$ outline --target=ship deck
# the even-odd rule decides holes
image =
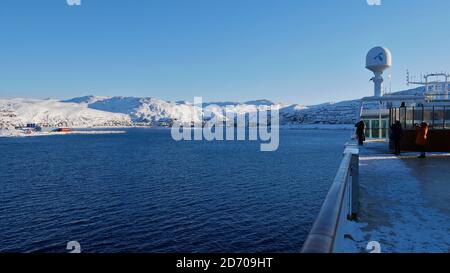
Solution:
[[[378,241],[381,245],[381,252],[450,252],[450,199],[450,153],[430,153],[426,159],[417,159],[417,153],[407,152],[398,157],[391,154],[387,142],[368,142],[360,151],[360,213],[358,222],[363,236],[358,240],[361,247],[365,248],[364,244],[370,241]]]

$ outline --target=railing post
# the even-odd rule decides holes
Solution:
[[[360,188],[359,183],[359,155],[357,154],[352,154],[350,166],[351,182],[351,210],[349,216],[348,214],[348,219],[351,220],[356,220],[358,216],[359,212],[359,192]]]
[[[444,106],[443,111],[443,130],[447,129],[446,128],[446,106]]]
[[[348,200],[350,208],[347,212],[347,220],[356,220],[358,216],[359,212],[359,192],[360,188],[359,183],[359,150],[355,144],[346,144],[346,149],[344,154],[349,154],[350,158],[348,168],[349,180],[350,181],[346,182],[349,189],[350,195],[347,197],[351,200]]]
[[[407,109],[408,108],[404,107],[404,118],[405,128],[407,128]],[[413,119],[412,123],[414,124],[414,108],[412,113],[413,115]]]

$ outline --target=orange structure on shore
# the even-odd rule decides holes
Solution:
[[[58,128],[58,130],[56,131],[61,132],[69,132],[73,131],[69,128]]]

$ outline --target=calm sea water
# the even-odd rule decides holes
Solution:
[[[129,129],[124,135],[75,135],[28,138],[0,138],[0,252],[66,252],[66,242],[74,240],[80,242],[83,252],[298,252],[314,221],[340,162],[344,144],[351,134],[347,131],[297,130],[281,131],[280,146],[278,152],[260,153],[258,143],[246,142],[173,142],[169,130],[145,129]]]

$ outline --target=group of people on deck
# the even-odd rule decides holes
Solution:
[[[426,148],[428,141],[428,136],[429,126],[425,121],[420,124],[416,124],[414,125],[416,132],[416,136],[415,143],[420,154],[418,158],[426,158]],[[401,122],[397,120],[395,123],[390,126],[391,132],[390,138],[394,145],[394,155],[401,155],[401,143],[403,136],[403,130]],[[366,125],[362,120],[355,125],[356,129],[356,134],[358,141],[358,145],[364,145],[365,137],[365,131]]]

